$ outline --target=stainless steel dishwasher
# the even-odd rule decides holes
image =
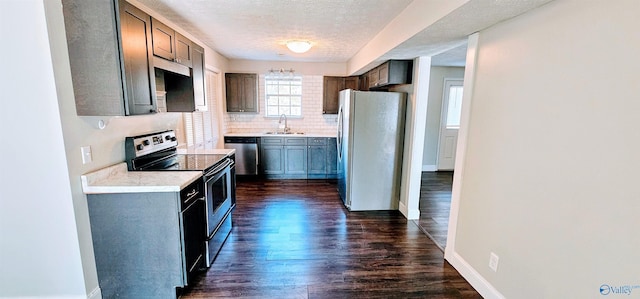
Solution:
[[[224,136],[224,149],[235,149],[235,153],[236,175],[258,175],[258,150],[257,137],[236,137]]]

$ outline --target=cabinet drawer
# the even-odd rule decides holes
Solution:
[[[307,138],[303,137],[287,137],[289,138],[285,138],[285,145],[307,145]]]
[[[196,200],[204,197],[204,182],[202,179],[198,179],[190,185],[180,191],[180,195],[182,207],[182,209],[186,208],[188,204]]]
[[[308,145],[326,145],[327,143],[327,138],[317,137],[311,137],[306,141],[308,141]]]
[[[264,145],[284,145],[284,138],[280,137],[262,137],[261,140],[261,144]]]

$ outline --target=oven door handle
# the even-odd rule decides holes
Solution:
[[[224,169],[231,165],[233,163],[232,160],[227,158],[223,163],[207,173],[206,175],[205,173],[205,177],[207,181],[213,176]]]
[[[184,205],[182,212],[184,212],[189,209],[196,203],[199,201],[205,201],[207,200],[203,197],[199,197],[201,198],[190,199],[185,201],[183,205]]]

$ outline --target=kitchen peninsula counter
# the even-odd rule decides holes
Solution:
[[[178,192],[193,182],[202,177],[202,171],[128,171],[126,162],[122,162],[102,169],[85,174],[81,176],[83,191],[86,194],[132,193],[161,192]],[[181,154],[213,154],[230,156],[236,153],[234,149],[190,149],[184,148],[177,151]]]
[[[132,193],[161,192],[178,192],[193,182],[202,177],[202,171],[127,171],[127,164],[123,162],[118,164],[101,169],[81,176],[83,191],[86,194]]]
[[[336,133],[300,133],[282,134],[278,134],[262,132],[249,132],[245,133],[233,132],[225,133],[224,136],[229,137],[301,137],[318,138],[316,137],[323,138],[336,138]]]
[[[235,154],[235,149],[216,149],[196,148],[183,146],[179,146],[177,149],[177,153],[180,154],[196,154],[201,155],[199,154],[207,155],[205,154],[225,155],[230,156]]]

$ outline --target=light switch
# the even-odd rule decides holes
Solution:
[[[81,147],[82,160],[83,164],[87,164],[91,162],[92,162],[92,156],[91,147],[89,146],[83,146],[85,147]]]

